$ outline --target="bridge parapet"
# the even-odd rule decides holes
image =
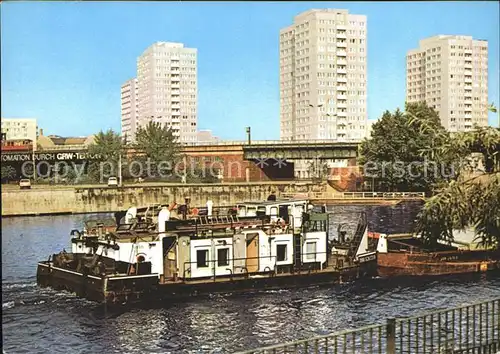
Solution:
[[[331,140],[323,139],[303,139],[301,140],[253,140],[248,144],[248,141],[238,140],[225,140],[210,142],[202,142],[182,143],[183,146],[214,146],[235,145],[297,145],[301,145],[324,144],[328,145],[337,144],[354,144],[359,145],[362,141],[358,139],[345,139],[341,141],[335,142]]]
[[[353,159],[358,157],[358,143],[319,142],[315,141],[299,143],[291,141],[287,141],[276,144],[265,144],[267,145],[252,144],[243,146],[244,156],[245,159],[318,159]]]

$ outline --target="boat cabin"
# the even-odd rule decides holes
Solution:
[[[270,221],[272,217],[280,215],[210,217],[206,216],[184,220],[165,220],[159,223],[158,232],[151,231],[146,222],[143,229],[128,224],[120,225],[114,232],[101,237],[83,237],[79,234],[74,234],[72,251],[76,254],[85,254],[108,258],[115,262],[133,265],[126,274],[133,275],[140,268],[158,276],[163,281],[172,281],[233,276],[238,274],[279,273],[288,273],[303,269],[322,269],[327,266],[328,254],[328,214],[320,213],[302,213],[308,202],[304,201],[295,203],[289,202],[285,204],[295,223],[301,225],[300,229]],[[269,211],[279,207],[281,202],[265,203]],[[256,203],[252,206],[258,207]]]

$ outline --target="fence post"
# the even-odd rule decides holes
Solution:
[[[387,349],[386,353],[389,354],[395,354],[395,341],[396,323],[396,319],[394,318],[389,318],[388,320],[387,318],[386,333],[386,337]]]

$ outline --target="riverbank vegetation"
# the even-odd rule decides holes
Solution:
[[[448,135],[441,123],[438,113],[424,103],[406,103],[405,111],[397,110],[392,113],[388,111],[384,112],[382,116],[372,127],[371,137],[361,143],[359,165],[364,167],[364,178],[376,180],[375,190],[395,192],[402,191],[410,191],[427,192],[432,189],[433,184],[449,175],[450,171],[446,167],[442,173],[439,169],[444,166],[437,166],[426,158],[421,152],[431,146],[441,146]]]
[[[427,200],[419,216],[417,224],[417,230],[429,244],[435,243],[440,239],[448,241],[453,240],[453,230],[463,230],[469,227],[475,228],[477,236],[482,244],[487,247],[499,247],[500,243],[500,130],[492,127],[475,127],[474,131],[455,134],[447,137],[442,145],[425,151],[422,153],[446,161],[457,161],[455,168],[458,172],[455,178],[449,181],[438,184],[434,187],[435,194]],[[469,157],[474,154],[480,154],[479,165]]]
[[[194,183],[198,182],[209,183],[217,182],[217,171],[208,171],[201,165],[191,166],[187,164],[186,159],[181,152],[181,145],[171,128],[156,122],[150,122],[146,125],[138,127],[135,141],[129,143],[126,136],[122,137],[111,129],[106,132],[99,132],[96,136],[94,144],[89,147],[89,152],[100,156],[100,159],[90,164],[88,171],[88,179],[93,182],[103,182],[102,176],[119,176],[118,171],[121,167],[121,175],[123,180],[135,181],[142,180],[153,182],[179,182]]]
[[[413,103],[405,105],[405,111],[385,112],[381,118],[373,127],[371,138],[364,141],[361,146],[361,163],[364,167],[365,177],[377,179],[379,188],[383,190],[400,191],[425,191],[431,196],[425,203],[417,219],[416,232],[421,235],[428,244],[435,244],[440,240],[449,241],[453,240],[453,230],[464,230],[473,226],[481,242],[488,247],[498,247],[500,243],[500,128],[474,126],[469,132],[449,133],[441,124],[437,112],[423,103]],[[496,110],[492,104],[490,110]]]

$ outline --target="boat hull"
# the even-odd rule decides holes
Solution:
[[[420,253],[398,252],[379,253],[377,257],[378,271],[378,275],[382,277],[403,276],[419,276],[459,274],[474,273],[500,270],[500,251],[462,251],[453,251],[429,253]]]
[[[104,295],[101,289],[103,288],[104,282],[102,278],[90,275],[85,276],[81,273],[75,272],[75,271],[52,266],[50,262],[39,262],[37,269],[37,284],[42,287],[50,287],[56,290],[66,290],[77,294],[77,296],[88,299],[92,301],[102,302],[104,299]]]
[[[306,271],[292,274],[288,273],[272,275],[266,274],[261,275],[239,276],[185,281],[181,281],[160,283],[157,275],[153,274],[138,276],[108,276],[100,277],[88,275],[54,266],[49,262],[40,262],[38,266],[37,281],[40,286],[49,287],[60,290],[65,290],[75,293],[80,297],[93,301],[114,305],[130,304],[144,302],[153,302],[176,299],[184,299],[199,295],[233,293],[250,293],[264,290],[294,288],[329,285],[355,280],[363,276],[375,275],[376,262],[363,264],[363,267],[352,267],[339,270],[329,270]]]

